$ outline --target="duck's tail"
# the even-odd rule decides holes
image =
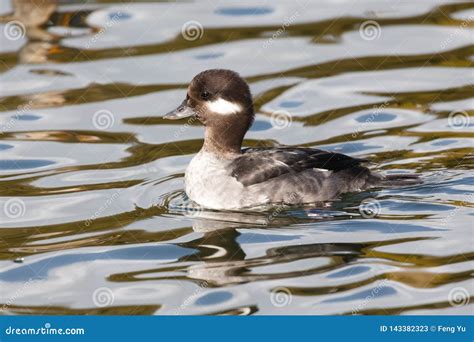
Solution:
[[[385,175],[375,172],[374,172],[363,166],[357,166],[336,173],[340,177],[338,184],[346,184],[347,188],[341,188],[343,192],[347,192],[354,191],[354,189],[366,189],[374,187],[384,187],[405,186],[409,186],[424,183],[418,174],[391,174]]]
[[[384,186],[406,186],[418,184],[424,183],[423,182],[419,175],[413,174],[391,174],[387,175],[379,176],[379,185]]]

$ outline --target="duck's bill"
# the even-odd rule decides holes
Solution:
[[[188,106],[187,104],[187,100],[184,100],[175,110],[171,111],[163,116],[163,118],[168,119],[175,120],[192,116],[196,114],[193,109]]]

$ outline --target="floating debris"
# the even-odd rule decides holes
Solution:
[[[18,263],[23,263],[24,262],[24,258],[23,257],[19,257],[13,260],[15,261],[13,262]]]

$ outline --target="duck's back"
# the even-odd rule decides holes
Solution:
[[[348,169],[335,172],[336,171],[317,169],[309,169],[298,172],[285,174],[268,180],[264,182],[248,186],[249,192],[257,194],[263,195],[272,203],[276,203],[297,204],[319,202],[333,199],[342,193],[362,190],[374,185],[374,175],[366,168],[362,166],[355,166]]]
[[[351,157],[343,154],[330,152],[309,148],[264,148],[260,149],[245,149],[242,156],[230,165],[232,169],[231,174],[244,185],[250,193],[248,197],[248,203],[258,196],[265,196],[270,203],[277,203],[298,204],[324,201],[333,199],[343,192],[357,191],[372,186],[380,180],[380,176],[373,174],[365,167],[361,165],[365,160]]]

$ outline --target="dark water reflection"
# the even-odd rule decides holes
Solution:
[[[197,3],[133,2],[122,4],[105,1],[63,3],[43,2],[31,18],[31,1],[2,2],[0,28],[3,33],[11,20],[22,20],[25,36],[0,38],[0,273],[2,313],[37,314],[451,314],[472,313],[473,282],[473,157],[473,4],[468,2],[426,0],[417,2],[360,1],[354,2],[232,2],[213,7]],[[245,141],[245,146],[305,145],[372,159],[374,169],[389,173],[420,173],[425,183],[406,187],[384,188],[345,195],[335,201],[299,207],[263,207],[253,211],[225,212],[202,210],[188,202],[183,192],[183,175],[187,164],[202,144],[202,129],[198,124],[166,121],[160,117],[182,99],[187,81],[200,70],[217,67],[236,68],[249,82],[256,101],[257,118]],[[180,32],[188,22],[198,22],[196,40]],[[272,112],[291,113],[291,122],[275,122]],[[371,21],[375,31],[362,31],[362,26]]]

